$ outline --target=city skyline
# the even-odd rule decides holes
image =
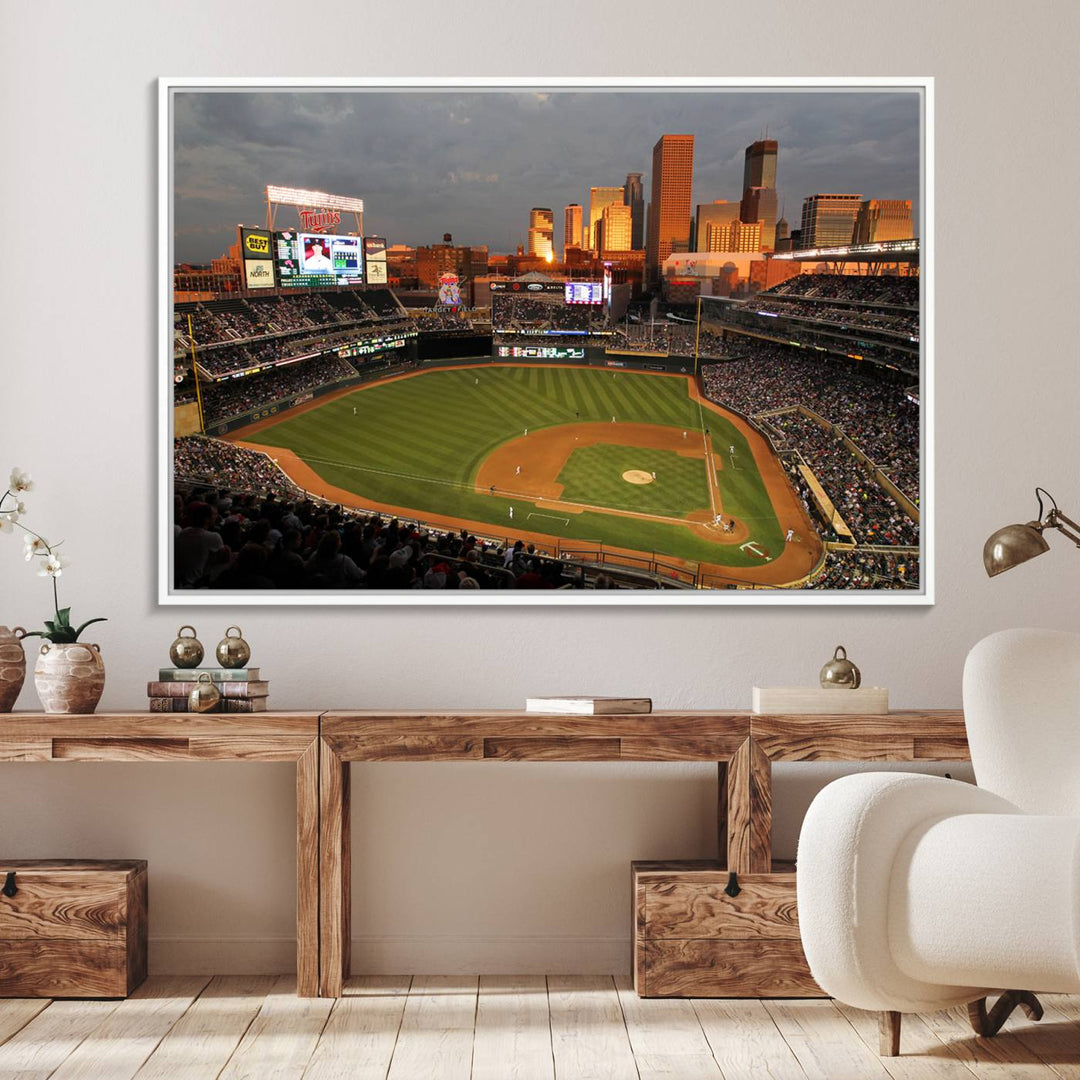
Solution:
[[[354,90],[347,92],[186,93],[175,98],[175,262],[203,263],[222,254],[235,239],[235,224],[263,225],[265,218],[264,187],[268,182],[315,188],[364,198],[366,232],[412,246],[437,243],[446,231],[460,244],[487,244],[493,252],[511,252],[526,241],[529,206],[588,205],[590,187],[622,185],[628,171],[641,171],[650,190],[653,145],[662,134],[686,132],[695,136],[692,205],[741,197],[746,147],[765,136],[779,142],[776,189],[789,221],[797,222],[804,197],[818,192],[859,191],[868,199],[911,199],[916,224],[919,211],[919,100],[916,92],[782,92],[716,91],[416,93]],[[278,227],[297,227],[287,212]]]

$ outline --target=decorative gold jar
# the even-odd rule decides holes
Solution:
[[[244,667],[252,654],[249,645],[243,638],[241,629],[237,626],[229,626],[225,632],[225,636],[218,644],[216,650],[216,656],[221,667],[233,669]],[[237,633],[232,637],[233,631]]]
[[[858,667],[848,659],[845,647],[841,645],[836,647],[833,658],[824,665],[820,673],[820,683],[823,688],[856,689],[861,686],[861,673]]]
[[[179,627],[176,638],[170,647],[169,654],[174,666],[178,668],[196,668],[202,662],[204,655],[204,649],[201,643],[197,638],[195,627],[188,625]],[[190,631],[190,635],[185,636],[184,630]]]

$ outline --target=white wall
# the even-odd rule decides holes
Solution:
[[[889,685],[895,706],[958,705],[964,652],[985,633],[1010,625],[1073,625],[1080,564],[1062,542],[1046,558],[990,583],[980,567],[981,542],[995,526],[1031,515],[1035,482],[1049,487],[1067,510],[1079,508],[1076,176],[1080,175],[1075,55],[1080,9],[1070,1],[819,0],[815,5],[759,3],[734,55],[726,46],[733,12],[708,2],[668,5],[667,45],[657,46],[654,2],[587,3],[504,4],[359,3],[103,3],[5,0],[0,52],[0,205],[9,248],[0,259],[0,470],[18,463],[36,475],[31,521],[51,536],[65,536],[73,563],[62,584],[77,617],[110,616],[97,634],[110,670],[102,708],[136,708],[179,623],[191,620],[211,643],[231,620],[240,622],[281,708],[515,706],[527,695],[574,690],[650,694],[661,707],[748,706],[751,684],[810,680],[838,641],[846,644],[871,682]],[[157,609],[154,602],[156,166],[155,79],[157,75],[311,75],[313,65],[274,63],[288,55],[326,58],[317,74],[930,74],[937,77],[937,605],[931,609],[506,610]],[[355,767],[356,953],[369,970],[607,970],[627,964],[629,859],[707,855],[712,851],[712,767],[416,764]],[[292,931],[292,776],[286,766],[6,766],[0,770],[0,858],[75,854],[150,858],[157,969],[286,967]],[[17,540],[0,536],[0,622],[33,624],[47,615],[48,589],[20,560]],[[76,245],[122,249],[121,273],[45,281],[20,262],[19,250]],[[801,810],[828,770],[809,765],[779,770],[776,846],[791,852]],[[576,25],[575,41],[607,44],[575,52],[545,26]],[[19,706],[37,707],[29,684]]]

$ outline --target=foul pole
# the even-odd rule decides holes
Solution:
[[[189,332],[189,340],[191,347],[191,359],[195,383],[200,424],[200,434],[205,435],[205,425],[198,370],[196,359],[192,315],[189,313],[187,317]]]
[[[700,293],[697,300],[697,310],[695,340],[694,371],[695,377],[697,376],[699,367],[699,350],[702,302]]]

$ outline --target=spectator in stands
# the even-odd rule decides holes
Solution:
[[[335,531],[326,531],[321,536],[315,551],[305,566],[304,583],[307,588],[332,589],[354,588],[363,582],[365,575],[350,557],[342,553],[340,535]]]
[[[212,529],[216,516],[215,510],[205,502],[192,502],[187,508],[187,524],[174,538],[174,562],[176,587],[186,589],[204,586],[208,581],[211,569],[229,557],[229,550],[224,544],[221,535]]]

